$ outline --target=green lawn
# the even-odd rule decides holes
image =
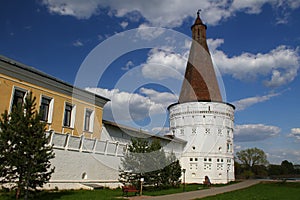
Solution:
[[[103,200],[109,200],[116,199],[116,197],[118,197],[122,196],[122,190],[120,189],[110,190],[112,189],[104,189],[102,190],[91,190],[93,191],[87,190],[69,190],[65,191],[51,192],[47,191],[38,193],[35,197],[31,197],[30,199],[41,200],[39,199],[46,200],[94,200],[98,199]],[[10,200],[14,199],[14,198],[13,194],[9,193],[0,193],[0,200]]]
[[[300,183],[286,183],[261,183],[245,189],[240,190],[218,195],[211,197],[203,198],[206,200],[269,200],[277,199],[284,200],[300,200]],[[122,189],[109,190],[111,189],[104,189],[102,190],[96,190],[92,191],[84,190],[73,190],[53,192],[40,192],[36,197],[30,199],[57,200],[103,200],[122,199]],[[182,186],[179,188],[165,190],[153,191],[148,190],[143,192],[144,195],[154,196],[174,193],[178,193],[184,191]],[[196,190],[203,189],[203,185],[192,184],[190,185],[186,185],[186,191],[192,191]],[[6,193],[0,192],[0,200],[9,200],[14,199],[13,193]],[[223,185],[215,185],[212,187],[221,186]],[[132,196],[135,194],[131,193],[128,195]]]
[[[293,183],[287,182],[285,183],[261,183],[248,188],[236,191],[226,193],[210,197],[200,199],[203,200],[299,200],[300,198],[300,183]]]
[[[91,191],[87,190],[73,190],[53,192],[45,191],[46,192],[41,192],[37,194],[35,198],[30,198],[38,200],[40,199],[47,200],[101,200],[122,199],[122,190],[120,189],[103,189],[101,190],[95,190]],[[143,195],[156,196],[183,192],[183,186],[179,187],[181,188],[174,188],[162,190],[157,190],[153,189],[143,190]],[[189,184],[191,185],[186,185],[185,190],[186,191],[192,191],[200,189],[204,189],[202,185],[194,184]],[[0,191],[0,200],[10,200],[14,199],[13,193],[1,193]],[[132,193],[129,193],[128,196],[133,196],[136,194]]]

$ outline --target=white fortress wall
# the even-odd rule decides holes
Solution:
[[[153,139],[153,135],[142,133],[137,130],[124,131],[118,127],[105,124],[103,127],[101,140],[85,138],[86,137],[76,137],[69,134],[63,134],[52,132],[46,132],[51,135],[49,143],[54,145],[55,158],[51,160],[52,165],[55,166],[55,172],[53,173],[49,184],[45,185],[46,188],[53,189],[56,187],[60,189],[77,189],[84,188],[89,189],[83,184],[94,183],[113,188],[117,187],[121,185],[118,181],[119,175],[119,167],[121,163],[121,159],[126,152],[131,141],[131,137],[140,137],[151,140]],[[160,137],[162,144],[166,153],[174,152],[179,158],[186,142],[179,140],[173,140],[166,138]]]
[[[51,160],[52,165],[55,166],[55,171],[52,175],[50,182],[50,187],[52,188],[56,186],[60,189],[73,189],[86,188],[81,184],[88,183],[98,183],[104,186],[113,187],[119,187],[118,176],[118,170],[120,163],[120,159],[127,149],[126,144],[122,144],[112,141],[101,141],[94,139],[89,139],[82,137],[78,138],[67,134],[61,134],[52,132],[51,135],[51,144],[54,144],[54,148],[55,158]]]
[[[170,131],[177,137],[187,141],[187,145],[186,145],[181,158],[182,167],[186,169],[186,181],[190,183],[202,183],[205,175],[208,175],[213,183],[225,183],[234,180],[233,142],[234,107],[229,104],[216,102],[187,102],[189,103],[175,104],[169,107],[170,115]]]

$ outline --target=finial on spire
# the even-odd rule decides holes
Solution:
[[[200,9],[198,9],[197,14],[199,18],[200,12],[203,10]]]

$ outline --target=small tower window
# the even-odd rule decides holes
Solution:
[[[210,129],[208,128],[205,129],[205,134],[210,134]]]
[[[180,132],[182,136],[184,133],[184,129],[181,129]]]
[[[196,128],[192,128],[192,134],[196,134]]]
[[[221,136],[222,134],[222,130],[220,129],[218,129],[218,135]]]

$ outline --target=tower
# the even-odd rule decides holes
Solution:
[[[201,20],[199,10],[196,19],[191,28],[193,40],[191,46],[185,74],[178,103],[168,106],[170,121],[170,130],[173,135],[187,141],[187,143],[180,159],[182,168],[186,169],[186,183],[203,183],[205,175],[209,176],[212,183],[225,183],[234,180],[233,140],[234,112],[235,107],[229,103],[223,102],[212,61],[207,44],[206,37],[206,31],[207,27]]]

